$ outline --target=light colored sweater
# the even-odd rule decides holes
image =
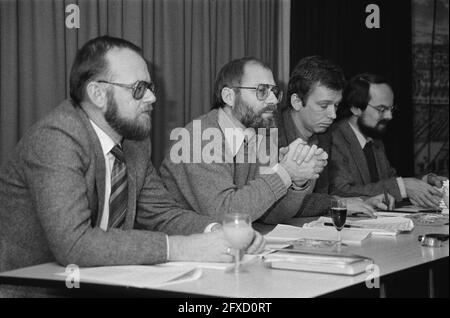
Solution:
[[[223,214],[231,212],[244,212],[250,214],[253,220],[261,219],[263,222],[276,224],[287,220],[295,216],[301,207],[304,196],[312,190],[308,188],[302,191],[298,191],[288,188],[277,173],[269,174],[258,174],[258,163],[243,163],[225,162],[225,139],[222,131],[222,162],[202,163],[174,163],[170,156],[171,147],[176,141],[171,144],[167,154],[160,168],[160,173],[165,186],[182,207],[191,209],[201,214],[214,216],[219,222]],[[202,132],[209,128],[214,128],[221,131],[218,121],[218,110],[215,109],[199,118]],[[185,127],[192,139],[193,133],[193,121]],[[190,147],[189,159],[193,159],[192,147]],[[202,141],[202,149],[209,141]],[[240,151],[245,151],[245,147],[241,147]],[[193,139],[189,144],[193,145]]]

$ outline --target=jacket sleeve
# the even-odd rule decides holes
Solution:
[[[286,186],[281,179],[276,173],[260,175],[240,188],[234,183],[233,174],[233,163],[219,163],[215,162],[207,163],[173,163],[167,156],[160,168],[161,175],[168,189],[175,187],[174,191],[180,192],[184,200],[201,214],[214,216],[219,221],[223,214],[230,212],[244,212],[249,214],[253,220],[257,220],[280,199],[285,195],[287,191]]]
[[[328,213],[331,206],[331,196],[327,194],[321,193],[310,193],[305,196],[303,203],[300,209],[295,217],[311,217],[325,215]]]
[[[352,166],[350,155],[347,148],[336,144],[336,139],[334,139],[331,154],[329,173],[330,189],[331,194],[345,197],[362,196],[373,196],[381,194],[386,190],[398,201],[401,201],[402,199],[395,176],[373,183],[369,183],[364,185],[359,183],[354,176],[354,172],[357,168],[356,166]]]
[[[214,222],[214,218],[196,213],[196,212],[184,209],[174,200],[172,196],[165,188],[157,171],[149,159],[144,185],[139,194],[137,200],[137,208],[136,227],[161,231],[171,235],[185,235],[203,232],[207,225]]]
[[[286,195],[275,203],[275,205],[265,213],[261,219],[264,223],[271,224],[276,224],[284,222],[292,218],[297,217],[297,215],[304,203],[309,194],[312,190],[310,186],[305,189],[300,190],[296,190],[289,188]]]

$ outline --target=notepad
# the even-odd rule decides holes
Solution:
[[[331,241],[337,241],[337,230],[333,227],[299,227],[288,225],[278,224],[272,231],[265,235],[265,238],[268,243],[279,243],[293,241],[300,239],[309,239]],[[351,245],[361,245],[371,232],[364,229],[358,229],[358,231],[351,229],[344,229],[341,231],[342,237],[342,242]]]

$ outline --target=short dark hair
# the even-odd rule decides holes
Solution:
[[[107,36],[105,35],[89,40],[77,53],[71,69],[70,78],[70,96],[75,106],[80,106],[80,104],[84,99],[86,86],[89,81],[108,72],[108,63],[105,56],[108,51],[114,48],[127,48],[137,53],[142,57],[141,49],[132,43],[124,39]]]
[[[261,66],[266,69],[270,69],[270,67],[264,62],[257,58],[253,57],[242,57],[244,58],[235,59],[229,62],[222,67],[219,72],[214,83],[213,108],[221,108],[225,106],[225,104],[222,98],[221,94],[224,87],[239,86],[241,82],[244,71],[245,66],[249,63],[254,63]]]
[[[358,108],[364,111],[366,109],[369,102],[371,98],[370,93],[370,84],[385,84],[391,87],[390,83],[382,76],[377,74],[367,73],[362,73],[356,75],[351,78],[348,84],[343,93],[343,98],[338,116],[340,118],[344,118],[348,117],[352,115],[351,108],[354,107]]]
[[[291,73],[288,85],[286,104],[290,106],[290,102],[292,94],[297,94],[302,101],[305,107],[309,95],[315,87],[318,84],[322,85],[329,89],[336,91],[340,91],[345,88],[346,82],[344,74],[341,68],[327,59],[317,55],[306,57],[300,60]]]

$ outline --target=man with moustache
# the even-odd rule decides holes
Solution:
[[[295,139],[300,138],[311,145],[317,145],[329,154],[331,149],[331,126],[336,118],[336,110],[342,98],[342,92],[346,84],[345,78],[341,68],[325,58],[316,55],[306,57],[300,60],[291,73],[288,85],[287,102],[280,107],[280,115],[278,119],[279,135],[279,147],[285,147]],[[299,216],[305,211],[315,211],[319,214],[328,214],[332,197],[329,193],[329,169],[327,165],[321,173],[319,178],[311,183],[313,192],[306,195],[299,212]],[[358,197],[346,198],[348,212],[350,216],[353,212],[364,213],[373,217],[374,207],[384,208],[385,209],[390,207],[383,204],[383,196],[381,191],[377,196],[363,199]],[[390,196],[390,206],[395,202]],[[283,153],[283,148],[279,151]]]
[[[447,178],[428,173],[422,180],[415,178],[400,178],[387,159],[383,143],[381,139],[386,130],[388,123],[392,118],[395,109],[394,102],[394,93],[389,83],[380,75],[364,73],[353,77],[345,90],[343,99],[344,105],[343,114],[347,113],[348,118],[339,123],[333,133],[333,145],[331,154],[330,179],[331,191],[335,194],[346,196],[365,195],[372,195],[386,191],[396,198],[396,202],[408,197],[413,204],[425,207],[438,208],[443,193],[432,186],[442,187],[442,181]]]
[[[301,139],[294,140],[278,164],[277,134],[266,137],[266,130],[275,127],[275,119],[276,105],[281,101],[282,93],[275,83],[272,72],[266,64],[254,57],[245,57],[231,61],[222,67],[216,78],[214,89],[214,105],[211,111],[190,123],[185,128],[190,138],[186,143],[189,147],[188,159],[180,162],[175,160],[173,148],[176,144],[172,144],[160,168],[161,177],[167,189],[184,208],[189,208],[203,215],[211,215],[218,218],[226,212],[241,212],[250,214],[252,220],[261,220],[267,223],[279,223],[296,216],[305,195],[310,192],[310,180],[315,180],[326,164],[327,155],[321,148],[306,146]],[[202,140],[201,150],[194,149],[195,140],[206,133],[217,135],[214,139],[217,143],[212,159],[199,162],[189,162],[196,152],[202,151],[211,140]],[[270,163],[267,165],[261,160],[269,149]],[[201,131],[196,133],[196,127],[201,127]],[[306,216],[311,211],[305,211]]]
[[[213,261],[231,262],[232,258],[228,244],[219,226],[213,223],[214,219],[180,208],[165,189],[151,161],[150,144],[151,113],[152,105],[156,100],[154,87],[144,59],[139,48],[125,40],[104,36],[89,41],[77,52],[70,76],[70,100],[65,101],[30,129],[21,140],[10,158],[0,169],[0,272],[17,268],[55,261],[63,265],[94,266],[162,263],[170,260]],[[264,239],[255,232],[246,252],[255,253],[262,251]],[[0,291],[1,296],[29,295],[26,290],[19,290],[3,285]]]

